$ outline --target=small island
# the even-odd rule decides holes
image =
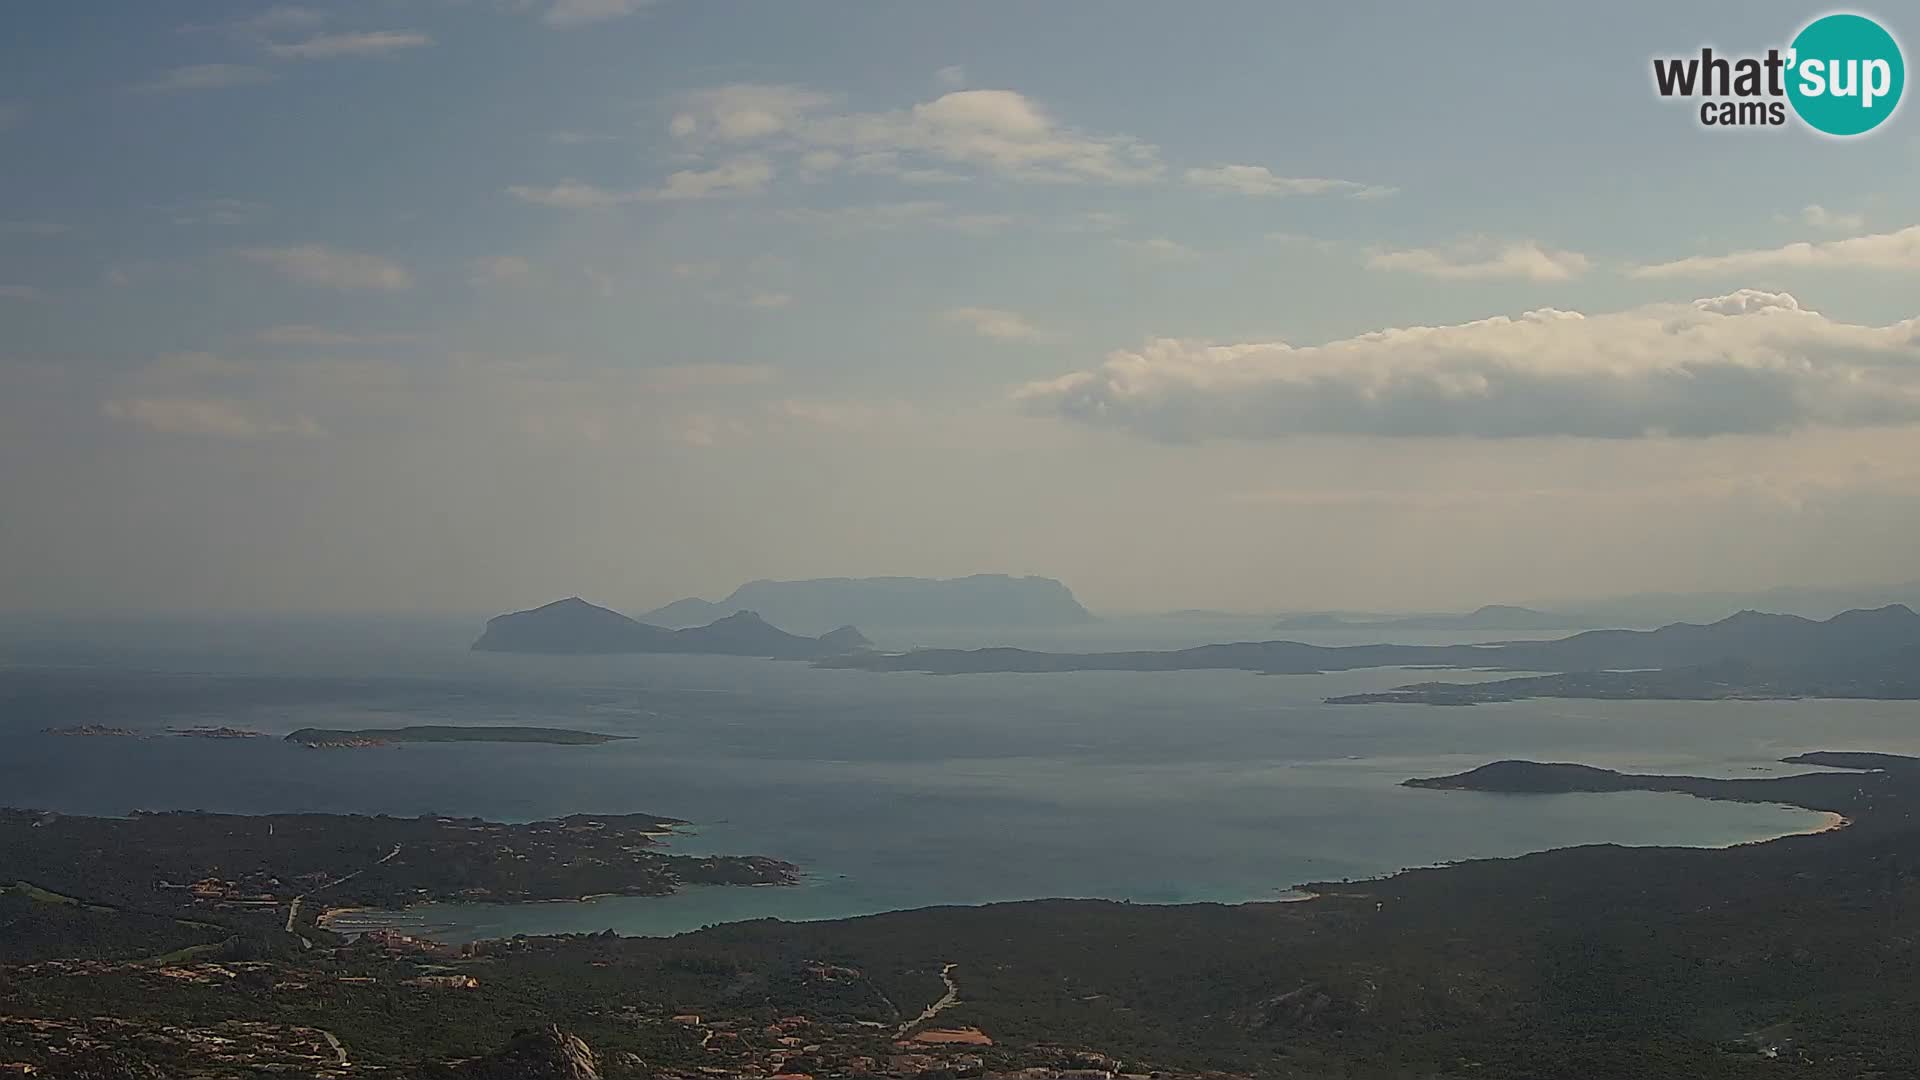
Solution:
[[[536,743],[562,745],[595,745],[626,739],[631,737],[564,729],[535,727],[417,725],[395,728],[340,729],[304,728],[286,735],[285,741],[310,748],[325,749],[376,747],[408,743],[483,742]]]

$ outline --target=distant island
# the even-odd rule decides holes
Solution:
[[[903,653],[869,653],[821,659],[818,666],[947,674],[1002,672],[1241,670],[1270,674],[1306,674],[1380,667],[1425,667],[1563,673],[1568,677],[1548,685],[1517,678],[1484,693],[1538,696],[1542,685],[1576,688],[1656,679],[1645,672],[1698,669],[1672,678],[1675,683],[1710,677],[1717,665],[1742,664],[1795,681],[1811,693],[1850,687],[1844,696],[1908,697],[1914,682],[1912,657],[1920,654],[1920,615],[1898,604],[1845,612],[1825,621],[1745,611],[1708,625],[1677,623],[1654,630],[1594,630],[1555,640],[1462,645],[1391,645],[1324,646],[1288,641],[1241,642],[1167,651],[1052,653],[1008,648],[919,650]],[[1476,691],[1444,684],[1422,684],[1381,695],[1358,695],[1337,699],[1342,703],[1391,700],[1467,704]],[[1784,696],[1756,681],[1747,696]],[[1566,696],[1609,696],[1583,692]],[[1733,696],[1722,690],[1706,696]]]
[[[597,745],[630,737],[563,729],[531,727],[453,726],[420,725],[395,728],[340,729],[306,728],[286,735],[285,741],[312,748],[345,748],[382,746],[403,743],[475,742],[540,743],[563,745]]]
[[[813,638],[785,632],[751,611],[739,611],[702,626],[676,630],[642,622],[573,596],[538,608],[493,617],[471,649],[478,651],[557,654],[673,653],[727,655],[783,659],[819,659],[871,648],[871,642],[850,624]]]
[[[1920,700],[1920,649],[1901,650],[1819,665],[1764,666],[1738,661],[1651,670],[1604,670],[1521,677],[1473,683],[1419,682],[1383,691],[1328,697],[1326,703],[1347,705],[1401,703],[1459,706],[1540,698],[1620,700],[1766,700],[1808,698]]]
[[[1556,613],[1509,605],[1486,605],[1466,614],[1443,613],[1385,617],[1359,617],[1337,612],[1311,612],[1282,617],[1274,622],[1274,628],[1282,630],[1325,629],[1380,631],[1405,630],[1509,630],[1564,630],[1608,625],[1606,620],[1574,614]]]
[[[1029,628],[1076,625],[1093,619],[1064,584],[1052,578],[980,574],[952,579],[902,577],[836,578],[748,582],[717,603],[695,598],[682,599],[640,615],[641,621],[667,627],[699,626],[739,610],[756,611],[777,625],[804,632],[850,624],[904,628],[971,627]]]

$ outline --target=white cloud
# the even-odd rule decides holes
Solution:
[[[978,336],[1000,340],[1043,340],[1047,335],[1018,313],[1000,309],[977,307],[958,307],[942,313],[941,319],[950,324],[965,326]]]
[[[1110,354],[1099,367],[1020,388],[1015,397],[1033,411],[1171,441],[1280,438],[1299,435],[1501,438],[1559,436],[1618,439],[1776,433],[1810,426],[1857,427],[1920,422],[1920,320],[1878,327],[1840,323],[1800,307],[1791,295],[1747,290],[1690,304],[1664,304],[1593,316],[1549,309],[1449,326],[1393,328],[1308,347],[1276,342],[1224,345],[1162,339]]]
[[[621,141],[618,135],[572,130],[555,131],[550,136],[551,141],[563,145],[583,145]]]
[[[106,416],[155,432],[237,439],[249,439],[285,435],[312,437],[325,433],[310,417],[279,418],[266,414],[256,404],[228,398],[170,397],[139,397],[107,400],[101,407]]]
[[[1060,125],[1032,100],[1010,90],[958,90],[906,109],[866,113],[833,111],[834,97],[794,86],[739,84],[688,94],[669,128],[678,139],[697,144],[758,142],[799,155],[821,150],[835,151],[854,161],[868,155],[893,155],[897,169],[923,176],[936,166],[960,166],[1022,181],[1136,183],[1157,179],[1164,171],[1155,147],[1127,135],[1091,135]]]
[[[632,15],[650,6],[652,0],[554,0],[542,17],[543,22],[556,27],[576,27]]]
[[[312,60],[357,56],[379,56],[402,50],[430,46],[433,42],[428,35],[414,31],[369,31],[319,35],[297,43],[275,43],[267,46],[267,51],[276,58]]]
[[[1156,260],[1171,262],[1187,262],[1198,258],[1198,252],[1183,244],[1165,237],[1153,237],[1145,239],[1119,238],[1114,242],[1119,246],[1134,253]]]
[[[956,89],[965,86],[968,80],[967,71],[963,65],[952,65],[938,69],[935,74],[936,81],[942,86]]]
[[[508,192],[523,201],[550,207],[572,209],[603,208],[637,200],[635,193],[610,190],[573,180],[567,180],[549,187],[519,185],[509,186]]]
[[[264,35],[312,28],[326,22],[327,14],[316,9],[287,5],[278,5],[258,12],[217,23],[182,27],[183,32],[214,31],[242,38],[257,38]]]
[[[1855,231],[1865,227],[1866,220],[1863,214],[1838,212],[1830,210],[1818,204],[1810,204],[1801,211],[1800,218],[1803,223],[1811,227],[1832,229],[1840,231]]]
[[[1366,263],[1372,269],[1409,272],[1444,280],[1498,280],[1563,281],[1582,275],[1589,268],[1589,258],[1576,252],[1547,249],[1532,240],[1499,241],[1488,238],[1477,238],[1442,248],[1421,248],[1372,252]]]
[[[1893,271],[1920,270],[1920,226],[1911,226],[1897,231],[1822,242],[1798,242],[1776,248],[1742,251],[1718,256],[1704,255],[1638,267],[1632,272],[1634,277],[1649,278],[1741,274],[1770,270],[1821,269],[1869,269]]]
[[[278,248],[257,248],[241,249],[236,252],[241,257],[268,267],[285,276],[303,283],[334,288],[397,291],[410,288],[413,283],[412,275],[398,264],[377,255],[344,251],[312,244]]]
[[[475,259],[470,264],[470,281],[477,286],[523,282],[531,277],[533,270],[532,264],[523,257],[511,255],[499,255]]]
[[[832,228],[893,229],[911,226],[938,228],[962,232],[989,232],[1013,224],[1016,218],[1008,214],[962,212],[943,202],[926,200],[859,205],[831,208],[797,208],[783,211],[781,217],[799,223],[824,225]]]
[[[506,190],[515,197],[537,205],[565,209],[595,209],[647,201],[673,201],[758,193],[764,189],[774,174],[772,166],[764,158],[739,158],[707,169],[687,169],[670,174],[660,187],[622,190],[605,188],[569,179],[549,187],[514,185]]]
[[[1386,197],[1397,192],[1395,188],[1337,179],[1277,176],[1264,166],[1225,164],[1206,168],[1188,168],[1184,174],[1187,184],[1198,188],[1256,196],[1298,196],[1335,195],[1361,199]]]
[[[237,226],[257,222],[267,214],[268,207],[263,204],[230,198],[217,198],[170,208],[169,213],[174,224],[185,225]]]
[[[665,200],[706,198],[719,195],[750,194],[764,190],[773,175],[773,168],[762,158],[742,158],[707,169],[692,169],[679,171],[670,175],[662,186],[654,190],[648,197]]]
[[[791,305],[794,299],[790,293],[765,291],[754,293],[748,300],[748,305],[755,308],[766,309],[774,309],[783,308]]]
[[[69,232],[71,227],[61,223],[38,221],[0,221],[0,235],[52,236]]]
[[[32,286],[13,284],[0,284],[0,300],[41,303],[49,300],[51,296],[43,290]]]
[[[836,102],[834,96],[792,85],[736,84],[692,92],[684,96],[682,109],[673,116],[668,129],[676,138],[709,137],[727,140],[755,139],[782,133],[796,127],[810,114]]]
[[[418,335],[393,333],[352,333],[308,325],[279,325],[262,330],[257,336],[258,340],[267,344],[290,346],[344,347],[392,344],[416,340]]]
[[[136,90],[148,93],[165,93],[222,88],[262,83],[274,78],[271,72],[255,66],[215,63],[179,67],[168,70],[153,80],[137,85]]]

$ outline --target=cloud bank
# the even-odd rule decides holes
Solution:
[[[1031,411],[1166,441],[1282,438],[1301,435],[1482,438],[1563,437],[1621,439],[1779,433],[1812,426],[1861,427],[1920,422],[1920,319],[1879,327],[1841,323],[1804,308],[1789,294],[1742,290],[1729,295],[1595,315],[1549,309],[1446,326],[1394,328],[1306,347],[1281,342],[1217,345],[1165,339],[1110,354],[1100,367],[1021,387],[1014,397]]]
[[[1920,270],[1920,226],[1912,226],[1892,232],[1819,242],[1798,242],[1776,248],[1743,251],[1720,255],[1704,255],[1637,267],[1632,276],[1643,278],[1663,278],[1728,274],[1787,269],[1868,269],[1898,271]]]

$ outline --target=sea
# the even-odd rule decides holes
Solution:
[[[1495,678],[1487,673],[1380,670],[1306,676],[1219,672],[933,675],[816,669],[797,662],[694,656],[541,657],[470,652],[479,619],[11,620],[0,622],[0,805],[110,816],[142,809],[469,815],[518,822],[576,813],[650,812],[689,820],[670,851],[773,855],[805,869],[798,887],[693,887],[671,897],[608,897],[580,903],[436,904],[344,924],[395,926],[453,941],[560,931],[668,935],[739,919],[833,919],[907,908],[1061,897],[1168,903],[1288,900],[1302,883],[1373,877],[1408,868],[1587,844],[1722,846],[1818,828],[1823,817],[1790,807],[1710,802],[1672,793],[1505,795],[1408,789],[1401,782],[1510,758],[1578,762],[1622,770],[1741,777],[1791,772],[1778,759],[1815,748],[1920,753],[1920,703],[1856,701],[1708,702],[1531,701],[1457,708],[1410,705],[1328,706],[1323,698],[1427,679]],[[1258,625],[1187,619],[1112,621],[1072,630],[902,634],[916,644],[1010,643],[1049,648],[1167,647],[1262,636]],[[389,727],[409,724],[553,726],[629,737],[602,745],[422,744],[346,750],[308,750],[277,737],[302,727]],[[145,729],[223,725],[266,733],[251,739],[50,736],[43,729],[86,724]],[[1362,631],[1286,635],[1337,645],[1369,639]],[[1460,639],[1460,635],[1399,633],[1410,644]]]

